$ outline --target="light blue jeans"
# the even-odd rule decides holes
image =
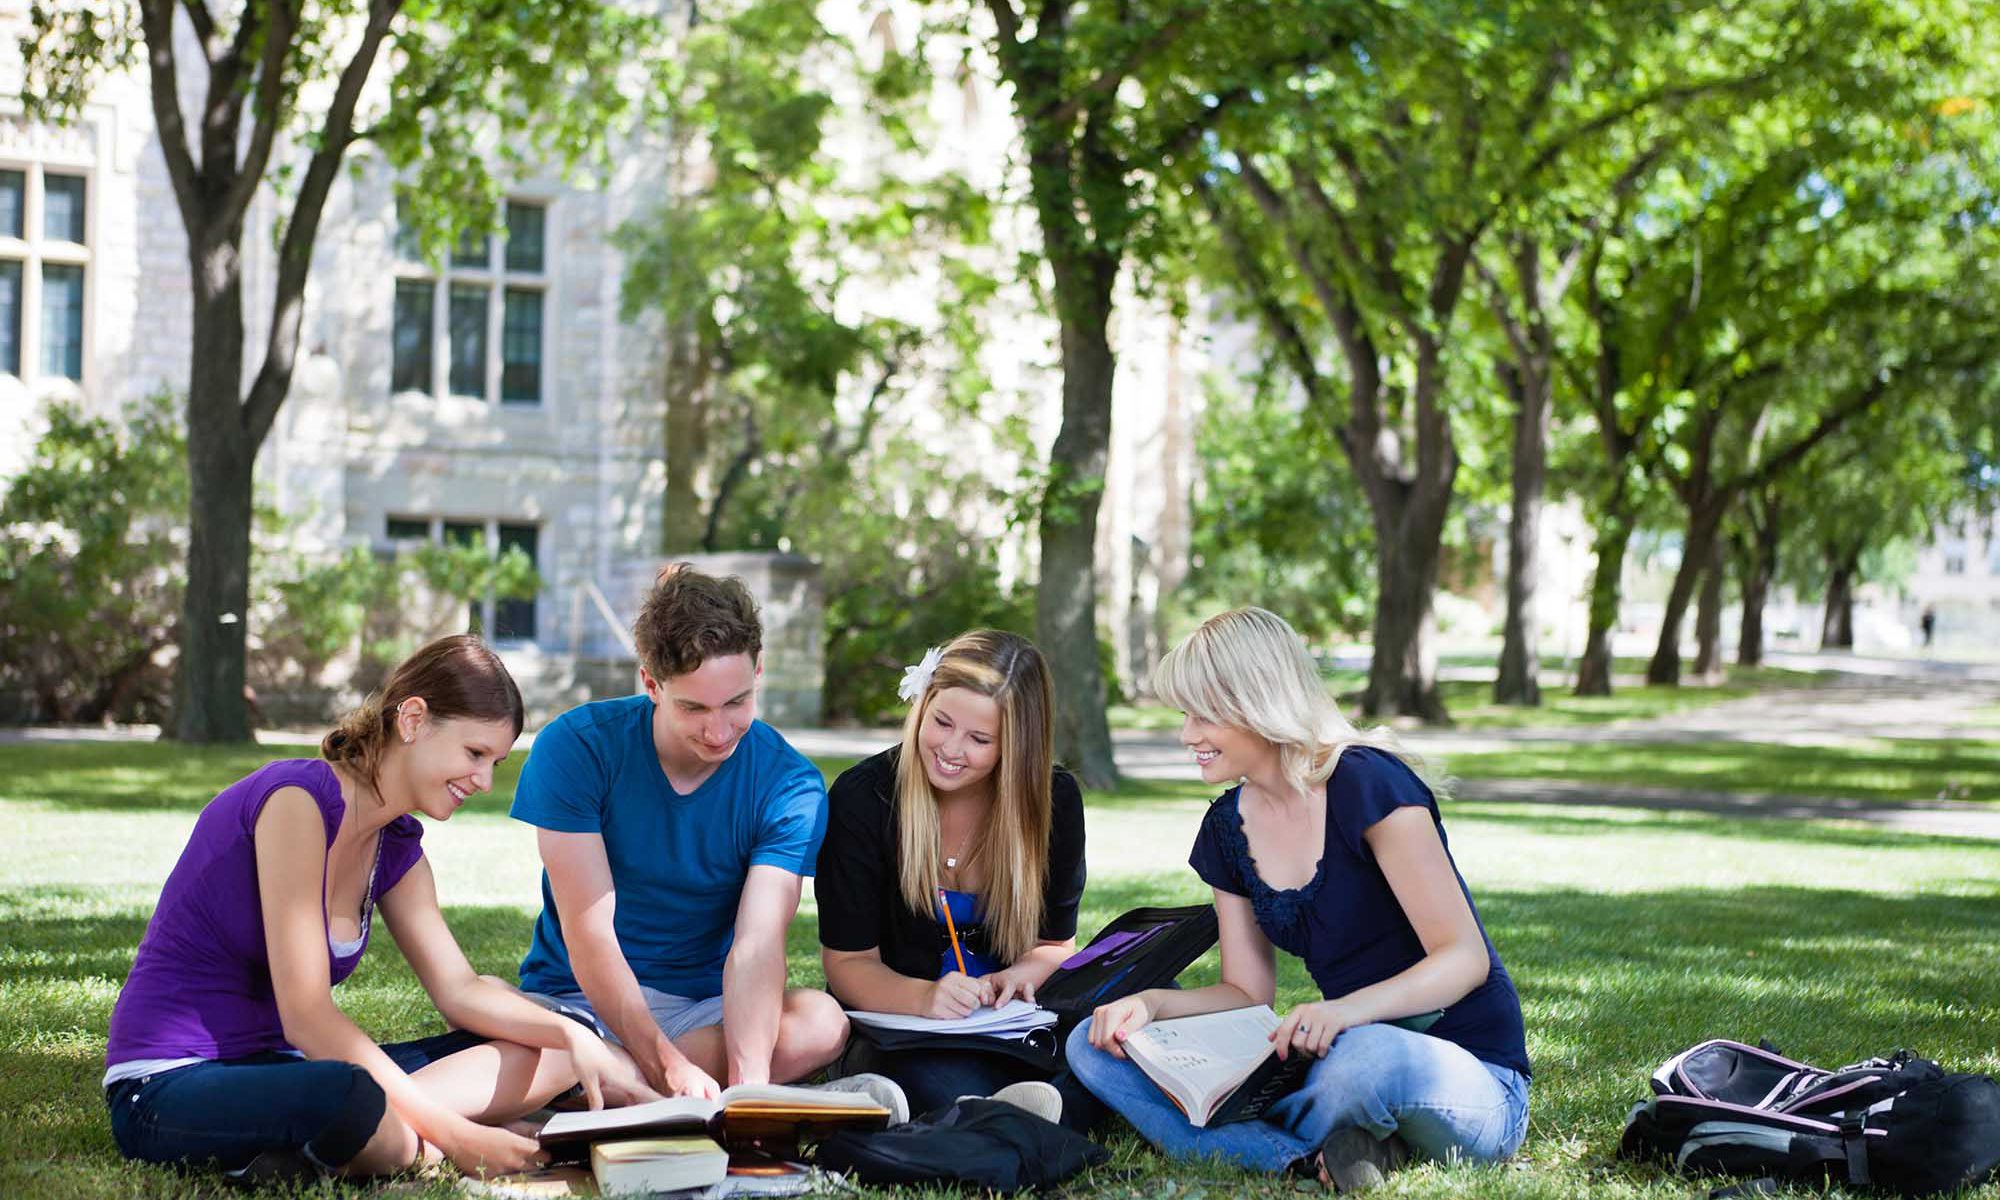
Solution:
[[[1127,1119],[1154,1147],[1173,1158],[1217,1157],[1249,1169],[1279,1172],[1316,1153],[1328,1135],[1339,1129],[1358,1125],[1381,1138],[1397,1133],[1417,1156],[1445,1161],[1499,1161],[1515,1153],[1525,1136],[1528,1117],[1528,1079],[1512,1069],[1484,1062],[1453,1042],[1385,1024],[1360,1025],[1342,1032],[1297,1091],[1279,1101],[1259,1119],[1203,1129],[1193,1127],[1175,1104],[1133,1064],[1089,1045],[1090,1020],[1076,1028],[1066,1045],[1070,1069],[1092,1093]]]

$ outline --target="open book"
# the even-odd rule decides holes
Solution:
[[[1153,1022],[1130,1034],[1123,1045],[1126,1054],[1183,1112],[1197,1129],[1258,1117],[1276,1100],[1300,1086],[1315,1058],[1297,1052],[1280,1061],[1268,1036],[1281,1022],[1267,1004],[1250,1007]]]
[[[836,1127],[881,1128],[888,1124],[890,1113],[864,1095],[793,1086],[740,1084],[724,1090],[718,1100],[689,1097],[675,1097],[627,1107],[556,1114],[539,1132],[540,1145],[557,1158],[576,1157],[588,1144],[615,1139],[708,1134],[725,1146],[766,1145],[782,1149],[805,1137],[816,1137]]]
[[[941,1035],[976,1035],[1018,1039],[1035,1030],[1051,1027],[1058,1021],[1058,1014],[1017,998],[998,1008],[981,1006],[962,1018],[949,1019],[857,1010],[848,1012],[849,1019],[858,1024],[882,1030],[917,1032]]]

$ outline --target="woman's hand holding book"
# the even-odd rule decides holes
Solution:
[[[1318,1058],[1323,1056],[1339,1034],[1354,1022],[1336,1001],[1320,1001],[1298,1005],[1290,1010],[1270,1036],[1279,1058],[1284,1059],[1293,1050]]]
[[[1090,1041],[1093,1046],[1121,1059],[1126,1057],[1122,1042],[1131,1034],[1142,1028],[1155,1018],[1155,1011],[1147,993],[1140,992],[1101,1006],[1095,1010],[1091,1025]]]

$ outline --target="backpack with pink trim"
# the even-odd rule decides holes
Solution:
[[[1620,1145],[1621,1157],[1665,1159],[1683,1173],[1767,1176],[1787,1181],[1832,1182],[1917,1197],[1981,1182],[2000,1171],[2000,1083],[1984,1075],[1947,1073],[1936,1063],[1903,1051],[1830,1070],[1786,1058],[1773,1048],[1717,1039],[1701,1043],[1669,1059],[1652,1077],[1653,1096],[1632,1108]]]

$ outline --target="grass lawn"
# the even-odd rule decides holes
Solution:
[[[2000,952],[2000,844],[1893,834],[1864,828],[1606,809],[1456,802],[1446,810],[1452,846],[1523,997],[1536,1072],[1531,1139],[1513,1166],[1419,1169],[1394,1177],[1384,1196],[1557,1197],[1687,1197],[1705,1188],[1611,1158],[1624,1113],[1658,1060],[1704,1036],[1768,1037],[1796,1056],[1839,1063],[1908,1045],[1958,1068],[2000,1073],[2000,1009],[1991,975]],[[99,1087],[106,1020],[158,890],[199,807],[216,789],[267,758],[267,751],[198,751],[163,745],[0,746],[0,810],[11,852],[0,857],[0,1103],[11,1122],[0,1164],[0,1197],[181,1197],[217,1193],[212,1181],[121,1163],[108,1135]],[[514,769],[506,770],[500,790],[425,834],[451,924],[479,969],[511,977],[527,940],[537,876],[530,830],[503,817]],[[1132,905],[1203,898],[1182,860],[1203,800],[1188,785],[1159,785],[1090,805],[1094,874],[1083,920],[1091,928]],[[1103,1135],[1115,1162],[1073,1189],[1091,1197],[1287,1197],[1312,1188],[1208,1165],[1169,1166],[1117,1125]],[[336,995],[366,1029],[387,1041],[437,1031],[437,1018],[386,937]],[[811,907],[791,930],[794,979],[820,980]],[[1305,973],[1291,960],[1281,968],[1281,1004],[1310,998]],[[396,1195],[452,1195],[448,1184],[398,1185]],[[1213,956],[1190,969],[1189,983],[1214,979]],[[327,1183],[312,1194],[364,1194]],[[2000,1186],[1970,1194],[2000,1200]]]
[[[1491,679],[1446,679],[1439,684],[1456,729],[1467,732],[1521,728],[1562,728],[1661,717],[1750,696],[1763,689],[1815,687],[1819,675],[1779,668],[1731,668],[1726,682],[1718,685],[1685,684],[1680,686],[1622,685],[1609,697],[1574,696],[1567,681],[1555,683],[1545,676],[1541,705],[1532,707],[1493,704]],[[1170,731],[1180,728],[1181,713],[1157,704],[1117,705],[1108,711],[1113,728]],[[1364,672],[1340,671],[1327,675],[1327,687],[1345,700],[1350,718],[1357,714],[1353,702],[1367,682]],[[1645,664],[1620,660],[1620,671],[1642,672]]]
[[[1531,743],[1493,752],[1450,755],[1443,760],[1451,773],[1462,778],[1547,778],[1600,784],[1606,787],[1654,786],[1717,791],[1843,797],[1869,801],[2000,800],[2000,740],[1928,739],[1878,739],[1850,747],[1796,746],[1753,742]]]

